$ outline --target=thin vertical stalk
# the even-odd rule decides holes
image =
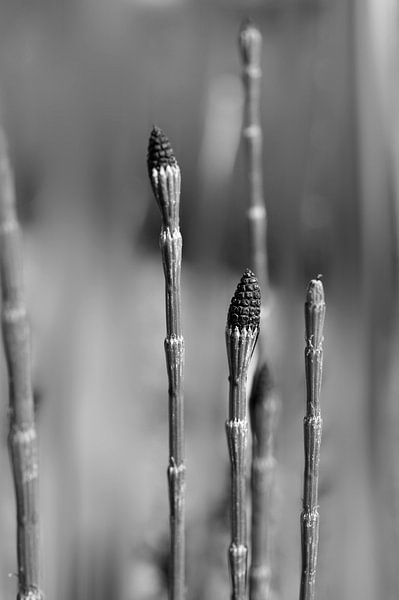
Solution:
[[[249,364],[255,348],[259,332],[260,312],[260,292],[257,280],[252,272],[248,268],[242,276],[230,305],[226,329],[226,344],[229,367],[229,417],[226,423],[226,430],[231,466],[231,541],[228,554],[229,560],[232,590],[232,600],[245,600],[247,587],[247,558],[248,552],[246,526],[247,517],[246,510],[246,452],[248,440],[248,428],[246,387]]]
[[[323,355],[323,330],[325,315],[325,305],[323,283],[318,279],[310,281],[305,304],[305,326],[306,332],[305,365],[307,395],[306,406],[306,414],[304,420],[304,449],[305,457],[303,503],[303,509],[301,516],[302,571],[300,590],[300,600],[314,600],[316,596],[315,590],[319,532],[318,487],[322,421],[320,407],[320,395],[322,375]]]
[[[251,266],[257,274],[262,295],[261,321],[262,329],[259,342],[258,360],[250,400],[252,443],[251,491],[252,516],[251,529],[251,559],[249,583],[250,600],[270,600],[271,594],[273,532],[273,503],[275,492],[276,461],[274,455],[274,441],[277,424],[278,401],[269,377],[264,375],[269,372],[266,359],[266,351],[264,339],[266,330],[265,322],[270,300],[270,289],[267,250],[267,213],[263,190],[263,137],[261,123],[261,75],[262,35],[252,22],[248,20],[242,24],[239,36],[239,47],[242,64],[242,76],[244,91],[243,129],[242,134],[245,148],[248,183],[248,205],[247,214],[249,230],[249,244]]]
[[[239,37],[239,47],[242,64],[242,76],[244,92],[244,103],[242,136],[245,145],[246,163],[248,182],[248,205],[247,214],[249,230],[250,258],[252,268],[257,276],[262,293],[263,305],[261,316],[263,321],[265,314],[265,306],[269,301],[270,291],[267,252],[267,213],[263,190],[263,137],[260,117],[261,113],[261,69],[262,37],[260,32],[250,20],[246,20],[241,27]]]
[[[169,458],[168,473],[170,516],[170,557],[169,596],[170,600],[183,600],[185,596],[185,475],[184,452],[184,414],[183,391],[184,345],[181,321],[181,285],[182,240],[179,223],[180,187],[180,170],[168,140],[159,128],[154,127],[150,137],[148,151],[148,169],[153,191],[162,215],[162,224],[160,238],[160,246],[165,279],[166,325],[165,352],[169,386]]]
[[[9,381],[9,411],[10,425],[8,441],[16,498],[17,524],[18,600],[42,600],[43,596],[40,590],[39,515],[38,484],[38,456],[31,377],[30,332],[24,298],[23,281],[21,235],[16,213],[14,182],[7,152],[7,147],[4,133],[0,131],[0,259],[2,302],[2,329]]]
[[[251,600],[265,600],[271,597],[272,559],[273,541],[273,513],[272,509],[275,486],[276,462],[274,455],[274,433],[276,429],[279,405],[266,361],[258,367],[255,374],[249,402],[252,437],[251,494],[252,505],[251,540],[251,553],[252,557],[249,576],[250,596]]]

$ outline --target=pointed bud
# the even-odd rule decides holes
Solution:
[[[147,164],[149,176],[151,177],[153,169],[159,170],[163,167],[172,166],[176,166],[177,162],[170,144],[169,140],[160,128],[154,125],[149,140],[147,158]]]
[[[180,188],[181,182],[180,168],[175,158],[172,148],[168,139],[159,127],[154,126],[150,136],[147,157],[147,161],[148,171],[153,192],[161,212],[164,227],[168,228],[172,231],[176,231],[179,227]]]
[[[261,301],[259,284],[252,270],[246,269],[238,285],[230,304],[227,322],[228,326],[232,328],[237,327],[240,331],[245,327],[255,329],[259,327],[260,321],[260,311]]]

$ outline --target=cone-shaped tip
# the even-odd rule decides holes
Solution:
[[[147,158],[147,162],[148,172],[150,176],[154,168],[158,170],[162,167],[173,166],[177,165],[177,163],[172,148],[168,139],[162,130],[158,127],[154,126],[151,132],[149,140]]]
[[[324,292],[323,285],[321,279],[322,275],[318,275],[316,279],[312,279],[309,284],[307,292],[306,300],[307,304],[316,305],[320,306],[325,303]]]
[[[254,274],[250,269],[246,269],[238,285],[230,304],[227,322],[229,327],[236,327],[240,330],[246,327],[259,328],[260,316],[261,298],[259,285],[257,279]]]
[[[260,60],[262,41],[262,35],[251,19],[247,18],[241,24],[239,35],[239,47],[243,63],[247,66],[255,64],[256,65],[260,64]]]

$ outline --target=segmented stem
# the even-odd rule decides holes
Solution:
[[[43,596],[40,590],[39,515],[38,488],[38,456],[31,377],[30,332],[24,300],[21,235],[16,213],[14,183],[4,133],[0,131],[0,259],[2,302],[2,329],[9,381],[9,405],[10,425],[8,441],[16,498],[17,524],[18,600],[42,600]]]
[[[260,98],[261,86],[261,65],[262,37],[260,32],[251,21],[247,20],[242,25],[239,36],[239,46],[242,63],[242,76],[244,91],[244,106],[242,135],[245,144],[248,181],[248,205],[247,214],[249,229],[250,257],[252,268],[257,275],[264,303],[269,302],[269,281],[267,251],[267,214],[263,191],[263,138],[260,118],[261,110]],[[265,315],[263,309],[262,319]]]
[[[272,532],[276,461],[274,455],[274,440],[277,423],[278,401],[270,385],[264,386],[264,370],[267,369],[264,337],[266,331],[265,322],[270,295],[267,249],[267,213],[263,190],[263,143],[260,117],[261,113],[261,68],[262,36],[259,30],[249,19],[240,26],[239,45],[242,63],[242,75],[244,91],[243,136],[246,153],[246,164],[248,180],[248,206],[247,213],[249,229],[250,262],[258,277],[263,299],[261,315],[263,328],[259,342],[259,357],[251,394],[252,402],[252,411],[258,418],[251,418],[251,425],[253,445],[251,475],[251,501],[252,505],[250,587],[249,594],[251,600],[269,600],[271,593],[272,559],[273,531]]]
[[[322,375],[323,353],[323,330],[325,315],[325,306],[323,285],[319,278],[311,281],[308,288],[305,309],[306,342],[305,357],[306,386],[307,390],[306,413],[304,420],[304,446],[305,458],[303,504],[303,510],[301,514],[302,570],[300,590],[300,600],[314,600],[316,596],[315,591],[319,533],[318,486],[322,421],[320,407],[320,394]]]
[[[185,596],[185,475],[184,452],[184,414],[183,391],[184,347],[181,320],[181,284],[182,239],[179,226],[180,182],[180,170],[168,140],[159,128],[154,127],[150,138],[148,154],[148,166],[152,187],[162,215],[162,224],[160,238],[160,245],[165,281],[166,319],[166,337],[164,342],[169,386],[169,457],[168,474],[170,513],[170,534],[171,538],[169,596],[170,600],[183,600]]]
[[[247,518],[246,509],[246,452],[248,440],[248,430],[246,386],[249,365],[257,341],[259,330],[260,300],[260,293],[258,283],[251,271],[246,270],[238,286],[230,306],[226,331],[226,344],[229,367],[229,417],[226,423],[226,431],[231,467],[231,542],[228,554],[230,569],[232,592],[232,600],[245,600],[247,585],[247,554],[248,556],[246,525]]]
[[[250,598],[254,600],[264,600],[270,598],[271,593],[273,526],[273,513],[272,508],[275,485],[276,463],[274,455],[274,433],[277,425],[278,403],[267,364],[263,362],[257,370],[254,379],[250,399],[250,419],[252,434],[251,490],[252,494],[251,552],[252,558],[249,574]]]

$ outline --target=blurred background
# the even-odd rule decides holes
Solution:
[[[269,221],[269,256],[272,285],[269,345],[277,391],[282,405],[277,442],[278,476],[274,586],[277,598],[287,600],[298,595],[300,570],[299,516],[301,509],[303,462],[302,420],[305,406],[303,301],[308,279],[322,272],[327,300],[322,408],[324,420],[320,490],[321,530],[317,587],[320,598],[398,599],[399,589],[399,345],[397,304],[399,205],[399,3],[395,0],[118,0],[22,1],[0,0],[0,82],[2,114],[15,171],[19,212],[24,234],[26,294],[32,324],[33,372],[41,457],[41,493],[45,591],[48,598],[147,600],[166,598],[168,549],[167,450],[167,384],[163,345],[165,332],[163,276],[158,245],[160,218],[146,175],[147,140],[154,122],[168,134],[182,171],[183,302],[186,355],[185,397],[186,405],[188,599],[229,597],[227,561],[229,468],[224,423],[227,413],[227,363],[223,332],[229,301],[248,259],[245,214],[247,197],[243,153],[240,142],[243,99],[236,37],[243,17],[252,16],[263,34],[262,122],[264,130],[264,178]],[[15,506],[7,449],[7,378],[2,357],[1,390],[0,590],[3,598],[16,597]]]

